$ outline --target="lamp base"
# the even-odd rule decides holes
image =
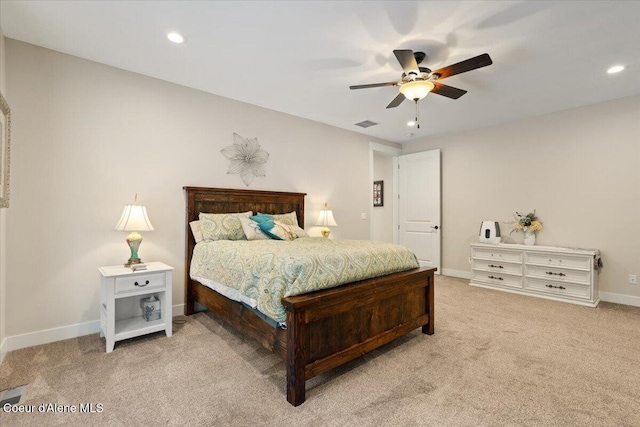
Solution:
[[[321,229],[321,233],[324,238],[328,238],[330,234],[331,230],[327,227]]]
[[[138,249],[141,243],[142,239],[141,235],[135,231],[133,231],[127,236],[126,240],[131,252],[131,256],[128,260],[124,265],[126,267],[130,267],[131,265],[138,264],[142,263],[142,260],[138,256]]]
[[[130,267],[135,264],[140,264],[144,262],[139,258],[132,259],[130,258],[124,265],[124,267]]]

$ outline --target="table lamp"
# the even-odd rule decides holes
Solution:
[[[320,212],[319,216],[315,224],[317,226],[322,226],[321,233],[323,237],[328,238],[330,234],[330,230],[327,226],[338,226],[334,219],[332,212],[328,207],[328,203],[325,203],[324,208]]]
[[[137,205],[137,193],[133,205],[125,205],[124,210],[120,219],[115,228],[116,231],[131,231],[126,240],[131,252],[131,256],[124,266],[129,267],[134,264],[138,264],[143,263],[138,256],[138,249],[141,243],[142,238],[138,231],[153,231],[154,229],[148,218],[145,206]]]

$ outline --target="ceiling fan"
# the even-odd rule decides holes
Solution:
[[[431,92],[453,99],[458,99],[468,91],[439,83],[439,80],[458,74],[487,66],[493,64],[490,56],[486,53],[434,71],[418,65],[426,58],[425,52],[417,52],[407,49],[405,50],[394,50],[393,52],[403,69],[403,73],[400,81],[360,85],[350,86],[351,90],[376,87],[391,86],[399,86],[400,93],[385,108],[393,108],[398,106],[406,99],[412,99],[416,104],[416,123],[418,123],[418,110],[417,103]]]

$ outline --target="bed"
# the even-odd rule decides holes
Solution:
[[[195,242],[189,223],[198,219],[199,213],[232,213],[249,211],[278,214],[295,211],[300,225],[304,227],[304,193],[298,193],[195,187],[184,187],[186,198],[185,315],[193,315],[197,302],[242,333],[255,339],[267,348],[285,359],[287,372],[287,401],[295,407],[305,402],[305,381],[354,359],[418,328],[426,335],[434,334],[434,269],[422,267],[296,296],[283,298],[282,302],[286,310],[286,329],[274,327],[245,305],[227,298],[190,277],[190,268]]]

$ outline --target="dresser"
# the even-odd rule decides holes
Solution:
[[[582,249],[575,249],[545,246],[532,246],[516,244],[479,244],[471,244],[471,254],[472,272],[471,285],[500,290],[588,306],[596,307],[599,301],[597,264],[599,255],[598,250]]]

